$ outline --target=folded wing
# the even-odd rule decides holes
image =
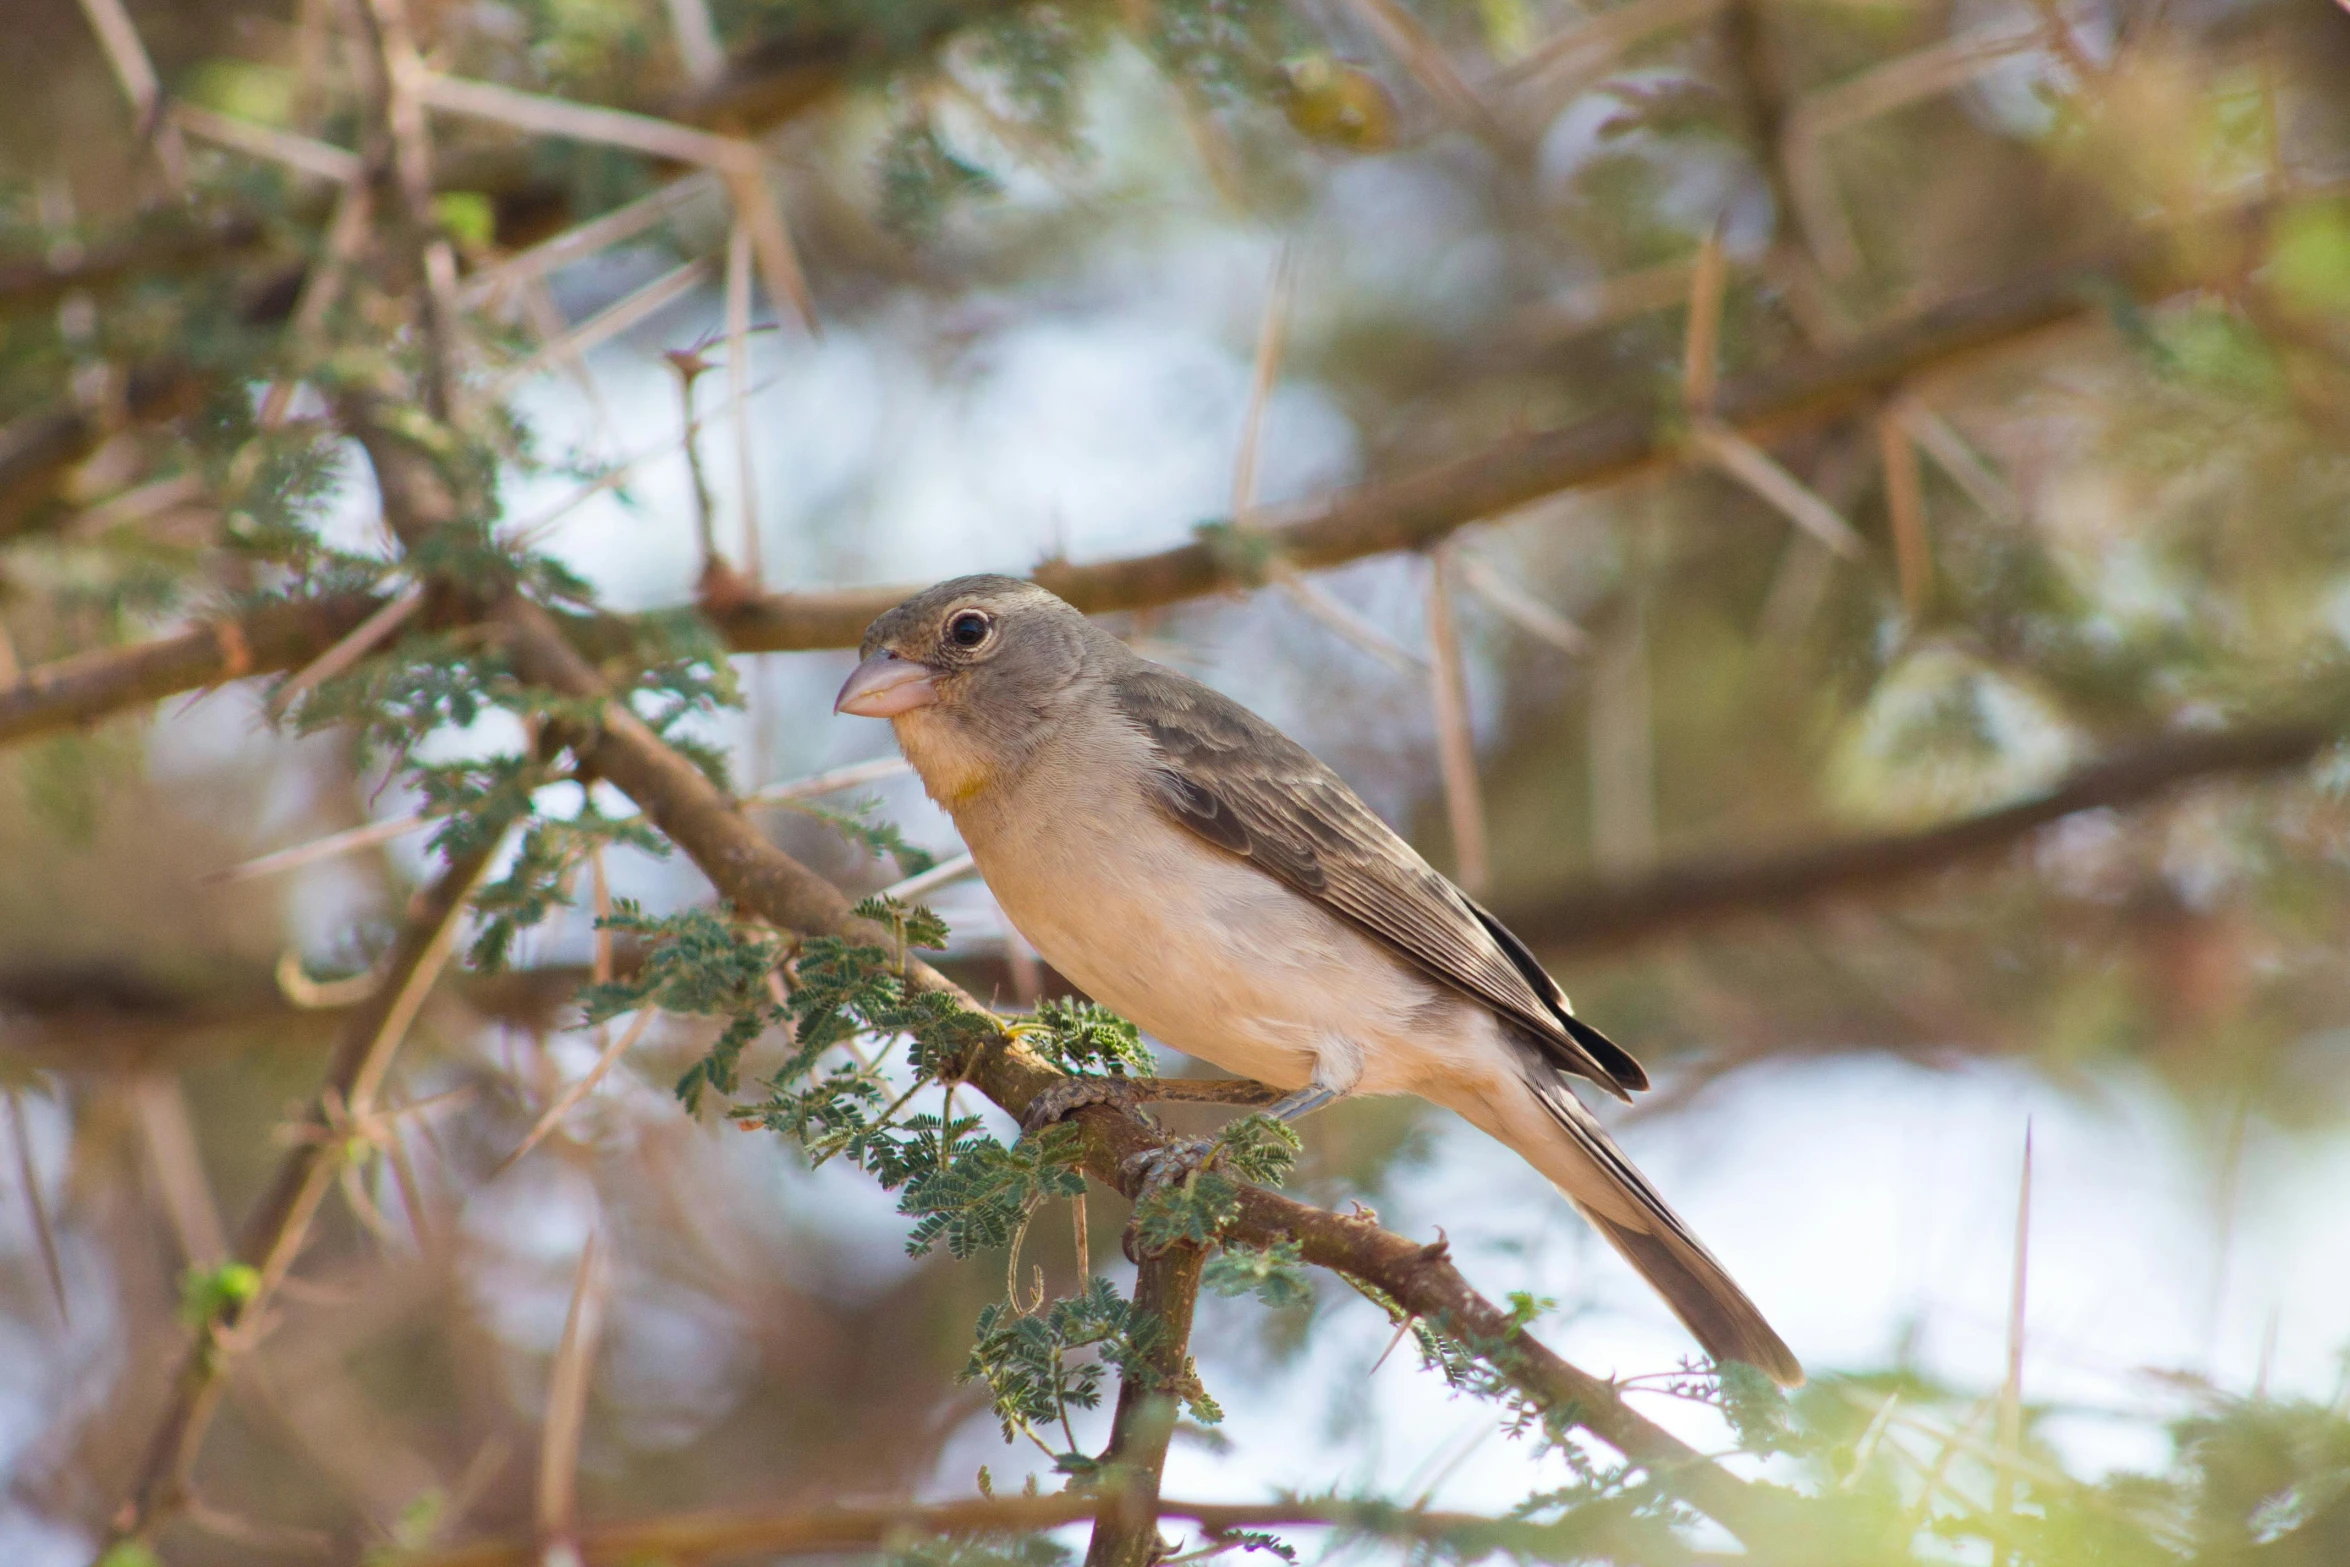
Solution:
[[[1631,1056],[1572,1015],[1565,996],[1518,939],[1433,869],[1318,760],[1248,710],[1187,677],[1140,660],[1114,682],[1121,710],[1148,735],[1157,757],[1150,784],[1158,804],[1174,819],[1212,844],[1243,857],[1345,917],[1435,978],[1526,1027],[1556,1065],[1623,1096],[1648,1085],[1645,1073]]]

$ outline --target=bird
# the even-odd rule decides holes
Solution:
[[[1572,1078],[1626,1101],[1649,1081],[1635,1058],[1582,1018],[1521,940],[1420,856],[1325,765],[1261,717],[1202,683],[1144,658],[1073,606],[1032,581],[985,574],[955,578],[915,594],[873,620],[834,711],[886,719],[929,796],[948,813],[1008,921],[1066,979],[1167,1046],[1244,1079],[1232,1103],[1260,1084],[1280,1094],[1266,1112],[1287,1121],[1349,1095],[1414,1095],[1452,1111],[1515,1151],[1548,1179],[1649,1284],[1716,1362],[1741,1361],[1792,1387],[1804,1376],[1798,1360],[1755,1305],[1578,1098]],[[1049,1092],[1042,1119],[1105,1100],[1219,1097],[1166,1084],[1085,1077]]]

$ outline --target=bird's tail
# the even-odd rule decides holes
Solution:
[[[1606,1239],[1644,1277],[1715,1361],[1746,1361],[1785,1386],[1798,1386],[1805,1378],[1799,1362],[1759,1310],[1552,1069],[1531,1058],[1524,1063],[1523,1092],[1508,1103],[1463,1107],[1484,1129],[1506,1143],[1555,1184]]]

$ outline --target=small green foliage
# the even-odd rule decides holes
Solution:
[[[94,1567],[162,1567],[159,1559],[150,1547],[138,1540],[126,1540],[111,1546],[97,1561]]]
[[[1117,1077],[1148,1074],[1155,1064],[1135,1025],[1091,1001],[1050,997],[1039,1004],[1023,1039],[1036,1053],[1065,1072],[1079,1076],[1102,1075]]]
[[[434,218],[444,232],[463,247],[472,248],[486,247],[495,242],[496,214],[494,202],[485,194],[475,191],[448,191],[435,196],[433,204]]]
[[[484,651],[476,641],[451,633],[414,633],[402,641],[398,658],[364,659],[348,672],[313,686],[293,709],[294,728],[305,734],[348,723],[354,727],[361,758],[388,755],[400,765],[419,744],[439,731],[468,729],[490,710],[506,706],[516,681],[502,658]]]
[[[414,769],[412,779],[423,796],[425,815],[442,820],[429,842],[432,849],[451,861],[490,848],[516,818],[530,812],[534,791],[551,779],[547,767],[529,758],[509,755],[449,764],[425,765]]]
[[[972,62],[996,79],[1020,124],[1041,141],[1064,151],[1075,149],[1082,51],[1090,41],[1080,19],[1058,5],[1038,4],[986,20],[976,28],[971,51]]]
[[[1225,1126],[1215,1140],[1216,1154],[1222,1165],[1240,1179],[1257,1185],[1278,1186],[1287,1180],[1303,1147],[1295,1130],[1284,1121],[1259,1113],[1238,1118]]]
[[[400,1562],[429,1549],[449,1515],[449,1496],[437,1486],[428,1488],[402,1507],[389,1532],[389,1539],[367,1551],[361,1559],[366,1567],[394,1567]]]
[[[599,927],[635,936],[645,944],[645,955],[635,975],[587,989],[581,994],[587,1022],[594,1023],[648,1004],[675,1013],[722,1017],[726,1024],[708,1053],[679,1079],[675,1092],[690,1110],[697,1109],[704,1089],[732,1094],[741,1050],[786,1014],[770,994],[766,981],[783,957],[780,941],[731,923],[707,911],[695,910],[655,918],[625,898]]]
[[[1279,62],[1312,41],[1287,8],[1271,0],[1162,0],[1150,11],[1153,25],[1147,41],[1151,56],[1169,78],[1191,83],[1220,104],[1268,94],[1278,81]]]
[[[179,1313],[182,1321],[199,1328],[218,1319],[225,1313],[248,1304],[259,1295],[262,1277],[256,1268],[241,1262],[227,1262],[209,1270],[189,1269],[182,1277]]]
[[[1181,1243],[1208,1245],[1218,1240],[1239,1214],[1239,1188],[1227,1173],[1254,1184],[1277,1185],[1287,1177],[1301,1148],[1296,1133],[1285,1124],[1259,1113],[1230,1122],[1211,1144],[1206,1160],[1183,1179],[1158,1185],[1137,1203],[1132,1217],[1137,1244],[1148,1254]]]
[[[661,858],[668,853],[668,841],[637,817],[613,818],[596,811],[592,798],[573,818],[534,818],[505,875],[481,888],[474,896],[474,908],[484,921],[470,955],[476,967],[494,970],[504,964],[516,934],[541,922],[555,905],[569,901],[568,889],[580,864],[600,849],[625,844]]]
[[[1153,1255],[1177,1244],[1207,1245],[1216,1241],[1240,1213],[1238,1186],[1212,1168],[1200,1168],[1179,1181],[1169,1181],[1150,1190],[1134,1207],[1132,1221],[1136,1247],[1144,1254]]]
[[[1037,1313],[1023,1314],[1005,1302],[988,1306],[980,1315],[974,1347],[959,1380],[984,1382],[1007,1441],[1042,1426],[1065,1425],[1069,1408],[1097,1408],[1108,1371],[1136,1363],[1147,1347],[1147,1320],[1138,1317],[1107,1279],[1095,1275],[1077,1294],[1057,1300]]]
[[[2313,202],[2293,208],[2280,215],[2275,226],[2268,268],[2270,284],[2290,305],[2313,314],[2350,311],[2350,205],[2338,202]]]
[[[1037,1204],[1050,1199],[1083,1196],[1086,1178],[1074,1166],[1080,1152],[1082,1131],[1067,1125],[1049,1127],[1009,1148],[992,1138],[969,1135],[979,1122],[969,1118],[944,1127],[932,1116],[911,1120],[917,1159],[906,1164],[900,1212],[917,1219],[905,1242],[910,1255],[923,1255],[942,1240],[951,1255],[959,1258],[1010,1244],[1017,1229]]]
[[[1253,1293],[1262,1304],[1275,1310],[1312,1303],[1313,1287],[1304,1270],[1298,1242],[1286,1239],[1271,1247],[1227,1246],[1207,1262],[1203,1275],[1203,1285],[1221,1296],[1236,1297]]]
[[[856,916],[890,926],[900,947],[941,951],[947,946],[950,932],[944,921],[926,907],[908,905],[895,897],[875,895],[860,901],[852,910]]]
[[[908,241],[920,240],[935,231],[948,209],[956,202],[996,194],[1001,186],[991,173],[957,155],[946,143],[927,113],[917,113],[902,121],[885,142],[878,159],[879,215],[882,227]]]
[[[795,968],[796,987],[789,1008],[801,1049],[797,1070],[806,1070],[823,1050],[863,1034],[911,1036],[916,1065],[933,1076],[949,1069],[971,1049],[1000,1034],[994,1019],[969,1011],[950,996],[933,992],[910,993],[898,973],[894,955],[877,947],[826,937],[809,939]],[[904,933],[942,942],[947,938],[943,923],[921,923]]]
[[[1720,1406],[1746,1451],[1760,1453],[1795,1451],[1797,1443],[1785,1394],[1763,1371],[1743,1361],[1724,1361],[1717,1366]]]
[[[916,876],[935,867],[937,860],[931,853],[907,842],[896,824],[875,818],[881,802],[865,797],[840,810],[798,801],[785,802],[789,808],[827,824],[877,857],[885,855],[894,860],[902,876]]]

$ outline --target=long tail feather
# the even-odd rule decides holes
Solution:
[[[1547,1176],[1652,1287],[1715,1361],[1739,1360],[1757,1367],[1783,1386],[1797,1386],[1805,1379],[1799,1361],[1758,1309],[1548,1064],[1530,1057],[1524,1070],[1525,1101],[1517,1107],[1496,1107],[1499,1124],[1486,1127]]]

